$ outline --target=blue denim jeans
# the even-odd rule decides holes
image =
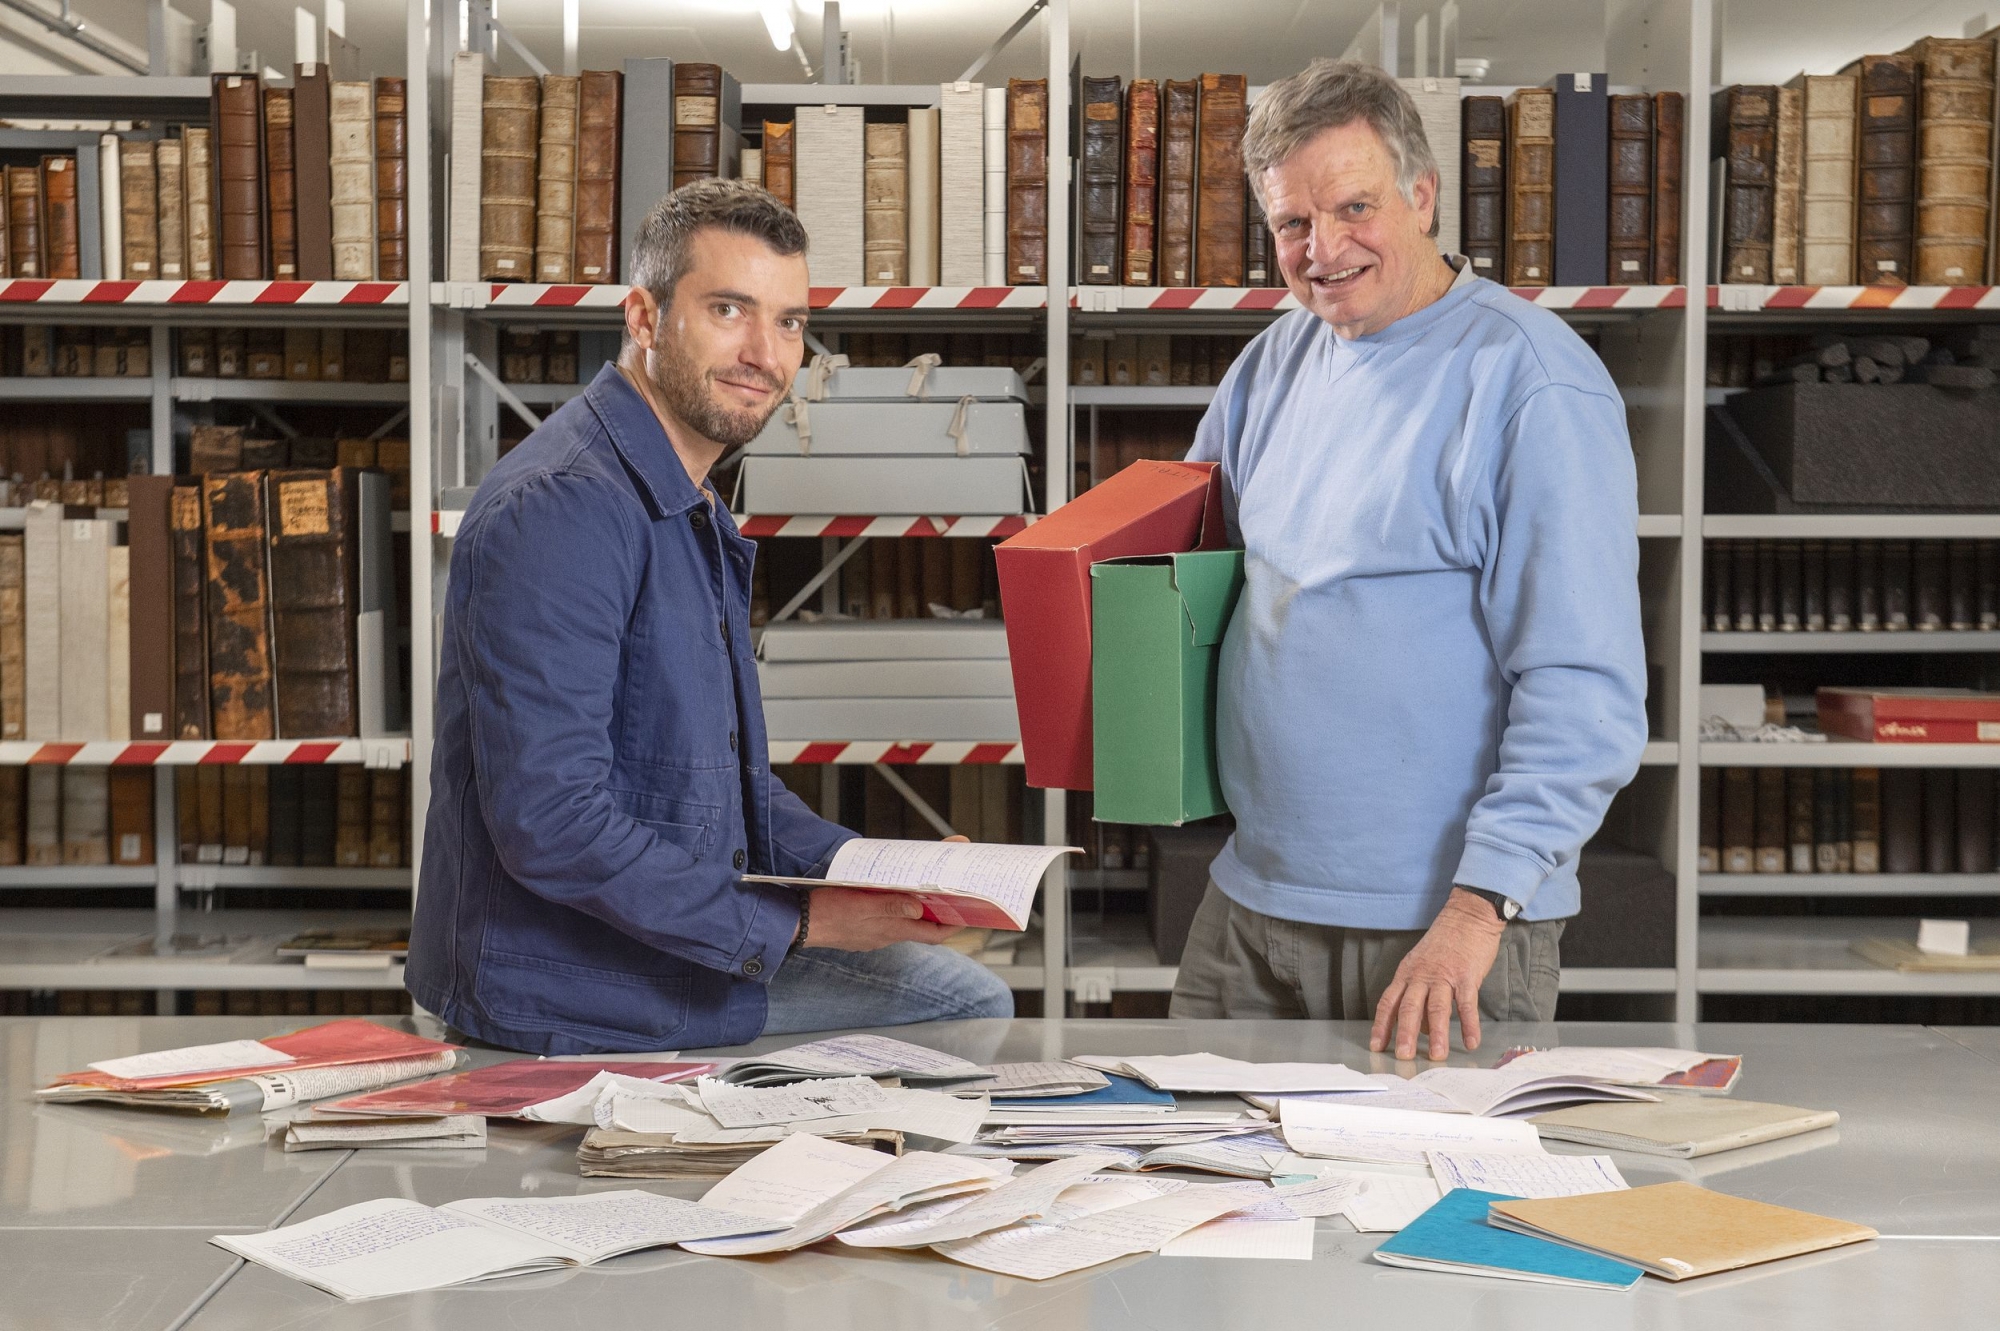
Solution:
[[[768,986],[768,1015],[762,1034],[773,1035],[908,1024],[936,1020],[1013,1017],[1012,994],[1002,981],[978,961],[940,945],[902,942],[864,953],[822,948],[801,949],[786,959]]]

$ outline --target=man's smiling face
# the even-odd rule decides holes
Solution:
[[[1439,255],[1429,232],[1436,205],[1436,177],[1427,175],[1415,182],[1413,203],[1397,187],[1395,161],[1378,133],[1363,119],[1320,132],[1290,157],[1264,171],[1261,182],[1281,272],[1295,297],[1346,338],[1377,332],[1416,307],[1426,282],[1436,279]]]

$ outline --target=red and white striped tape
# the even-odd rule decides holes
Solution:
[[[1938,311],[2000,309],[2000,288],[1984,286],[1771,286],[1748,284],[1729,284],[1708,287],[1707,306],[1729,312],[1823,310],[1883,310]]]
[[[1016,535],[1037,519],[1037,515],[962,517],[736,515],[739,531],[750,537],[966,537],[999,538]]]
[[[0,741],[0,766],[50,765],[123,766],[361,764],[373,767],[398,767],[409,761],[410,742],[407,738],[368,739],[363,738],[248,742],[211,741],[141,742],[115,741],[70,742]]]
[[[43,280],[17,279],[0,284],[0,304],[154,305],[347,306],[392,306],[408,304],[408,284],[395,282],[133,281]]]
[[[997,742],[775,741],[768,741],[769,760],[774,764],[866,764],[915,765],[1022,764],[1022,749],[1017,741]]]

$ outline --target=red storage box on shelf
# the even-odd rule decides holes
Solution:
[[[1967,743],[2000,742],[2000,694],[1958,689],[1862,689],[1823,687],[1817,691],[1818,724],[1825,733],[1857,740],[1893,743]]]
[[[1221,510],[1220,477],[1211,463],[1138,461],[998,546],[996,555],[1028,786],[1086,790],[1093,786],[1091,621],[1091,564],[1107,559],[1223,548],[1227,545]]]

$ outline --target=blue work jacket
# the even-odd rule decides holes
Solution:
[[[693,483],[649,405],[612,366],[493,467],[468,508],[454,546],[443,621],[430,802],[406,980],[414,999],[470,1036],[524,1051],[552,1054],[730,1045],[759,1036],[767,1018],[766,989],[795,935],[800,909],[791,889],[741,882],[744,872],[821,877],[836,847],[855,834],[816,816],[771,774],[748,621],[754,545]]]

